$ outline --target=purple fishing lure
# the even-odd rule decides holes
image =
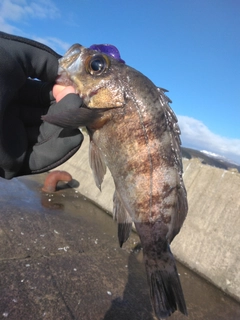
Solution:
[[[112,57],[122,63],[125,63],[125,61],[121,59],[120,53],[118,49],[114,46],[109,44],[94,44],[89,47],[89,49],[98,51],[99,52],[103,53],[111,57]]]

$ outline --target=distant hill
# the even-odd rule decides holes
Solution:
[[[211,155],[211,153],[208,153],[196,150],[189,148],[182,147],[182,154],[183,158],[192,159],[192,158],[196,158],[200,159],[203,164],[205,164],[219,168],[225,169],[226,170],[233,169],[237,169],[238,172],[240,172],[240,165],[234,163],[228,160],[216,155]]]

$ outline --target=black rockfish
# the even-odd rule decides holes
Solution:
[[[108,166],[116,187],[114,198],[114,216],[118,223],[118,234],[120,246],[128,239],[131,230],[132,222],[134,222],[142,244],[152,305],[158,319],[165,318],[171,315],[178,308],[183,314],[188,315],[183,294],[174,259],[169,245],[180,229],[186,216],[188,207],[186,193],[182,177],[182,163],[180,147],[180,132],[175,115],[169,105],[170,100],[165,94],[165,90],[157,87],[144,75],[120,61],[103,52],[85,48],[75,43],[59,61],[59,73],[58,84],[73,85],[84,100],[85,106],[70,114],[66,112],[61,114],[42,117],[46,121],[64,127],[72,127],[87,126],[90,138],[90,163],[97,186],[100,188]]]

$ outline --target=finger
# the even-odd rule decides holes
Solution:
[[[27,136],[28,142],[29,147],[31,147],[37,144],[38,143],[38,139],[40,130],[39,131],[39,126],[35,125],[37,126],[25,127],[25,128]]]
[[[25,129],[21,121],[16,117],[14,113],[13,114],[9,114],[4,117],[4,120],[1,125],[0,146],[0,176],[8,179],[12,178],[18,174],[24,160],[26,153],[28,145],[27,137]]]
[[[35,105],[18,105],[19,107],[20,112],[19,117],[23,123],[25,127],[30,127],[35,126],[39,127],[40,126],[42,122],[41,117],[46,114],[47,114],[48,110],[48,108],[42,108],[40,107],[36,108]]]
[[[44,107],[47,108],[54,99],[52,92],[52,90],[53,84],[35,80],[27,79],[27,80],[23,87],[19,90],[18,99],[19,103],[21,104],[30,106],[36,108]]]
[[[36,126],[39,127],[42,123],[42,127],[44,130],[48,130],[53,133],[56,129],[56,126],[42,121],[41,116],[48,114],[56,114],[64,112],[71,112],[76,109],[80,108],[82,104],[82,100],[79,95],[70,93],[65,96],[61,101],[57,103],[52,103],[49,109],[49,103],[46,108],[45,106],[37,106],[37,108],[35,104],[29,104],[19,105],[20,114],[20,118],[26,127]],[[11,105],[14,106],[14,104]]]
[[[53,96],[55,97],[56,101],[57,102],[58,102],[66,96],[67,94],[72,93],[76,93],[76,91],[74,87],[72,86],[64,86],[56,84],[56,85],[53,86]]]
[[[58,64],[58,60],[61,56],[48,47],[38,42],[17,36],[10,35],[6,33],[0,32],[1,46],[6,50],[18,61],[25,73],[26,77],[37,78],[41,80],[49,82],[53,82],[57,76]]]
[[[64,111],[71,112],[71,111],[79,108],[82,106],[83,102],[82,98],[80,98],[78,94],[72,93],[70,93],[65,96],[57,103],[52,104],[52,105],[50,108],[48,113],[51,114],[57,114]]]
[[[78,95],[74,94],[69,94],[63,98],[59,103],[56,103],[52,104],[48,111],[47,115],[56,115],[63,112],[66,112],[71,114],[74,110],[78,110],[81,106],[82,104],[82,100]],[[52,139],[51,138],[53,134],[60,129],[59,126],[49,123],[44,121],[41,125],[40,128],[40,136],[41,143],[46,140]]]
[[[63,129],[59,134],[43,143],[35,145],[27,160],[28,168],[25,167],[25,173],[28,169],[32,173],[38,173],[47,171],[52,169],[58,166],[69,159],[80,147],[83,140],[83,136],[81,132],[77,129]]]

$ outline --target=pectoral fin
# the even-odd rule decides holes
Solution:
[[[123,205],[116,189],[114,194],[113,201],[113,217],[118,223],[118,236],[120,247],[122,247],[123,243],[127,241],[131,232],[132,226],[132,220],[129,214]]]
[[[90,138],[89,151],[89,158],[90,166],[92,170],[95,182],[97,187],[101,190],[101,185],[103,181],[104,176],[106,173],[106,167],[102,154],[99,149]]]

